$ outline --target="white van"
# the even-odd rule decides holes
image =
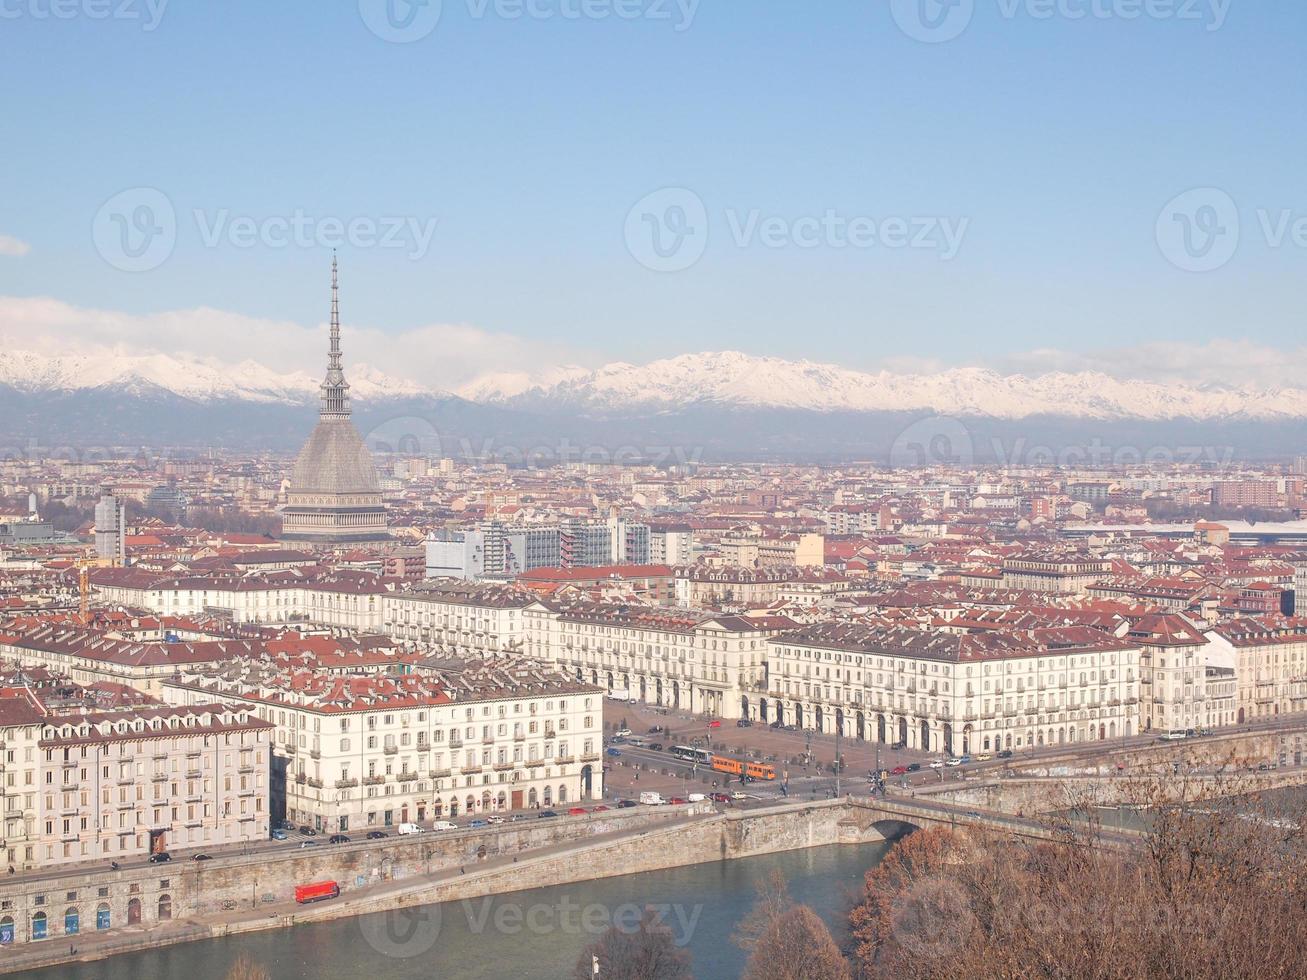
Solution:
[[[641,792],[639,802],[644,805],[663,805],[665,801],[658,792]]]
[[[707,798],[705,794],[701,793],[689,793],[686,798],[688,803],[695,803],[704,802]]]
[[[433,823],[432,830],[435,831],[448,831],[457,829],[457,825],[449,821],[437,821]]]
[[[1182,740],[1188,737],[1187,731],[1183,730],[1172,730],[1161,736],[1161,740]]]
[[[400,823],[398,830],[398,835],[409,835],[422,833],[422,829],[420,825],[413,823]]]

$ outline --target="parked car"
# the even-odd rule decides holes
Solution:
[[[341,833],[330,835],[329,843],[334,844],[350,843],[351,839],[348,835]]]
[[[950,767],[954,767],[958,766],[962,764],[962,759],[959,757],[953,757],[946,760],[946,765]]]
[[[617,808],[630,808],[635,807],[638,805],[635,800],[624,799],[617,802]]]
[[[169,862],[171,860],[171,856],[168,852],[164,851],[151,854],[148,859],[149,863],[156,864]]]
[[[211,856],[205,853],[198,853],[193,856],[193,861],[205,861],[212,860]]]
[[[618,737],[629,737],[632,733],[629,728],[624,728],[617,730],[614,734]]]
[[[606,754],[611,757],[620,757],[622,753],[619,749],[611,747],[606,749]]]
[[[590,812],[595,813],[609,811],[611,808],[606,805],[601,804],[592,808]]]
[[[497,814],[486,816],[485,823],[492,825],[496,825],[504,823],[504,817]]]
[[[681,797],[671,797],[667,802],[671,805],[684,805],[689,801],[685,798]]]
[[[752,720],[746,718],[742,718],[736,721],[737,727],[742,728],[752,727],[753,723]]]
[[[319,832],[314,828],[307,825],[301,825],[298,829],[301,834],[305,836],[314,836]]]
[[[295,830],[296,826],[294,822],[288,819],[283,819],[278,825],[280,828],[288,831]]]
[[[662,728],[656,725],[649,728],[647,734],[661,734]]]
[[[433,822],[432,827],[432,831],[449,831],[458,830],[457,825],[450,821],[442,820]],[[409,825],[401,825],[401,833],[405,833],[403,827]]]
[[[901,750],[906,749],[907,745],[906,741],[899,740],[892,743],[891,748],[893,750]]]
[[[559,816],[558,812],[551,810],[544,810],[537,814],[537,819],[555,818]]]
[[[968,764],[972,762],[972,757],[968,754],[964,754],[959,759],[960,763],[964,764]]]
[[[997,758],[1002,759],[1009,759],[1013,757],[1013,751],[1009,749],[1005,749],[997,753]]]
[[[576,816],[587,815],[588,811],[584,808],[579,806],[573,806],[568,811],[568,816]]]
[[[271,831],[270,835],[272,840],[284,841],[288,839],[288,834],[285,829],[278,827]]]
[[[907,772],[912,773],[917,772],[921,770],[921,764],[917,762],[912,762],[907,767]]]
[[[318,846],[318,841],[310,839],[301,842],[300,849],[312,848]]]
[[[941,769],[945,766],[944,760],[938,759],[932,760],[929,764],[929,768],[936,770]]]
[[[979,753],[974,757],[976,762],[983,762],[991,760],[991,755],[988,753]]]
[[[423,828],[419,825],[415,823],[401,823],[398,828],[398,834],[402,836],[407,835],[415,835],[423,832]],[[454,829],[454,824],[448,824],[447,828],[437,825],[433,825],[433,829]]]
[[[366,833],[366,838],[370,840],[375,840],[386,839],[388,836],[384,831],[374,830]]]
[[[489,823],[484,819],[474,819],[468,823],[468,829],[479,829],[487,827]]]
[[[891,774],[896,776],[905,774],[909,771],[906,765],[898,765],[891,770]]]
[[[657,751],[661,752],[664,748],[663,744],[659,742],[650,743],[647,748],[652,751]]]
[[[711,729],[717,729],[721,727],[721,720],[712,720],[708,722],[707,727]]]
[[[731,799],[735,801],[741,801],[747,799],[747,795],[743,791],[735,790],[731,792]]]
[[[722,792],[715,792],[710,795],[710,798],[713,802],[724,803],[730,802],[731,798],[729,794]]]

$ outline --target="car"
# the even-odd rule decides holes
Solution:
[[[936,770],[943,768],[945,764],[944,760],[938,759],[932,760],[929,764],[929,768]]]
[[[974,757],[976,762],[981,762],[988,761],[993,757],[988,753],[979,753]]]
[[[1007,749],[997,752],[997,758],[1002,759],[1008,759],[1012,758],[1014,754],[1012,750]]]
[[[296,825],[292,820],[284,819],[276,825],[281,829],[292,831],[296,829]]]
[[[389,835],[382,831],[378,830],[373,830],[366,833],[366,838],[370,840],[377,840],[386,839]]]
[[[609,811],[611,808],[606,805],[601,804],[596,806],[592,808],[590,812],[595,813]]]
[[[714,792],[710,794],[710,799],[714,802],[725,803],[730,802],[731,798],[729,794],[722,792]]]
[[[962,763],[962,759],[959,757],[952,757],[947,760],[946,763],[947,766],[952,767],[960,766]]]
[[[684,805],[689,801],[685,798],[681,797],[671,797],[667,802],[671,805]]]
[[[310,848],[318,846],[318,841],[309,839],[301,842],[300,849]]]
[[[488,825],[496,825],[504,823],[504,817],[497,814],[486,816],[485,821]]]
[[[551,810],[545,810],[537,813],[537,818],[540,819],[555,818],[559,816],[558,812]]]
[[[584,808],[579,806],[575,806],[568,809],[568,816],[576,816],[587,815],[588,811]]]
[[[205,853],[198,853],[193,856],[193,861],[205,861],[212,860],[211,856]]]
[[[608,742],[609,745],[623,745],[627,743],[627,738],[620,736],[611,738]]]
[[[165,863],[171,861],[171,856],[166,850],[149,855],[148,862],[154,864]]]
[[[650,743],[647,748],[652,751],[656,751],[660,752],[664,750],[664,745],[659,742]]]
[[[971,756],[968,754],[964,754],[958,758],[960,763],[965,764],[970,763],[973,761]]]
[[[753,727],[753,721],[746,718],[737,719],[736,726],[740,728]]]
[[[307,825],[301,825],[298,830],[301,835],[308,836],[314,836],[319,832],[314,828]]]
[[[891,770],[891,775],[895,775],[895,776],[908,774],[909,769],[904,765],[898,765]]]
[[[721,720],[713,720],[708,722],[707,727],[711,729],[717,729],[721,727]]]
[[[660,726],[655,725],[649,728],[647,734],[660,734],[662,730]]]
[[[629,728],[623,728],[614,732],[615,736],[624,738],[631,736],[632,732]]]
[[[912,773],[917,772],[921,770],[921,764],[917,762],[914,762],[907,765],[907,772]]]
[[[483,819],[474,819],[468,823],[468,829],[480,829],[488,826],[488,822]]]
[[[329,843],[334,844],[342,844],[351,842],[351,838],[347,835],[342,833],[338,833],[330,836]]]
[[[432,831],[452,831],[458,829],[456,824],[450,821],[444,820],[432,822]],[[404,832],[401,826],[401,833]]]
[[[606,749],[606,754],[611,757],[620,757],[622,753],[619,749],[611,747]]]
[[[278,827],[271,831],[270,835],[272,840],[284,841],[288,839],[288,834],[285,829]]]
[[[747,796],[744,792],[737,790],[731,792],[731,799],[737,801],[745,800]]]

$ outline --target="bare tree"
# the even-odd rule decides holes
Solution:
[[[693,980],[688,951],[677,946],[669,930],[653,910],[646,910],[636,928],[626,929],[613,925],[597,940],[585,948],[577,962],[574,977],[578,980],[591,980],[595,975],[596,962],[601,980]]]
[[[233,964],[226,975],[225,980],[270,980],[270,976],[267,970],[260,964],[245,954],[241,954]]]
[[[743,975],[744,980],[851,980],[851,969],[822,919],[808,906],[799,905],[790,908],[776,917],[755,944]]]

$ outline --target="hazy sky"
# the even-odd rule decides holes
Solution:
[[[361,358],[453,383],[485,369],[656,358],[699,349],[734,349],[869,368],[980,364],[1028,370],[1081,368],[1278,382],[1301,366],[1307,246],[1303,47],[1307,8],[1300,0],[840,0],[788,3],[746,0],[370,0],[335,3],[148,0],[0,0],[0,333],[10,346],[122,343],[293,363],[297,344],[326,317],[329,244],[340,238],[344,319],[371,339]]]

